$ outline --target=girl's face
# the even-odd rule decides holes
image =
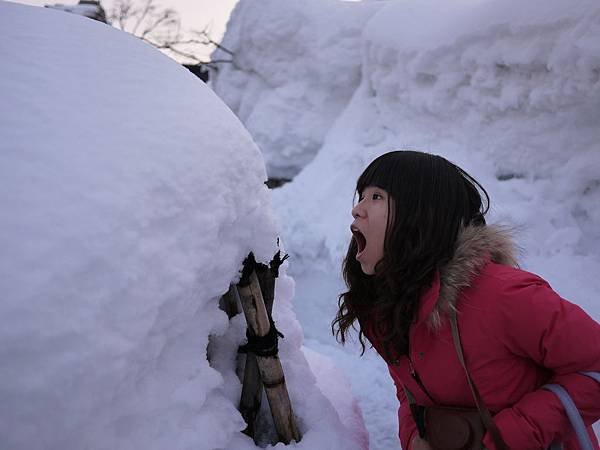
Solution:
[[[378,187],[368,186],[360,195],[359,202],[353,207],[352,212],[354,220],[351,226],[353,237],[356,241],[358,250],[355,256],[356,260],[360,263],[363,273],[370,275],[375,274],[375,266],[384,257],[384,244],[389,212],[388,207],[389,194],[384,190]]]

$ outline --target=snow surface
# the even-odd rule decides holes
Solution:
[[[336,0],[261,0],[260,6],[252,2],[239,1],[232,13],[222,45],[235,53],[235,64],[222,64],[212,86],[219,95],[243,122],[263,152],[269,176],[275,178],[292,178],[314,158],[334,120],[346,106],[361,79],[360,65],[362,56],[360,37],[366,22],[377,9],[376,4],[340,2]],[[218,52],[212,55],[212,60],[221,59]]]
[[[358,360],[358,346],[336,347],[328,326],[336,310],[337,295],[345,289],[339,275],[341,262],[349,241],[353,192],[358,175],[375,156],[390,150],[411,148],[440,154],[462,166],[484,185],[492,198],[489,220],[514,226],[517,243],[523,248],[521,266],[546,278],[560,294],[585,308],[595,320],[600,320],[600,62],[600,4],[595,0],[533,0],[525,3],[517,0],[387,1],[352,3],[329,0],[285,0],[257,2],[241,0],[233,12],[224,41],[227,47],[235,49],[237,64],[220,70],[212,86],[248,128],[263,150],[270,176],[299,172],[293,181],[274,193],[274,205],[283,222],[283,236],[291,257],[290,271],[297,283],[295,306],[307,338],[305,345],[333,357],[339,367],[346,370],[364,413],[372,449],[398,449],[396,414],[397,403],[386,367],[371,353]],[[311,161],[300,156],[305,142],[310,142]]]
[[[245,128],[216,95],[188,71],[138,39],[103,24],[60,11],[0,2],[0,180],[0,290],[2,297],[0,304],[0,449],[238,449],[257,448],[241,431],[246,426],[237,410],[241,388],[237,373],[237,348],[245,339],[245,323],[241,315],[230,320],[218,307],[218,299],[238,277],[241,263],[251,249],[260,261],[269,261],[276,251],[277,222],[273,214],[263,158]],[[303,438],[293,449],[366,449],[367,439],[359,408],[351,399],[336,399],[348,392],[347,383],[324,357],[312,354],[310,367],[301,350],[303,335],[291,306],[294,284],[283,268],[277,287],[274,318],[284,335],[280,352],[290,395]],[[340,388],[323,395],[318,386],[336,383]],[[268,426],[265,401],[261,421]],[[271,436],[265,431],[262,438],[266,445]]]

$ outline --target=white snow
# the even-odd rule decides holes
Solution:
[[[346,105],[360,81],[361,45],[360,37],[365,23],[377,8],[373,3],[347,3],[336,0],[306,0],[299,2],[288,0],[262,0],[259,7],[251,2],[239,2],[232,13],[222,45],[235,53],[235,64],[222,64],[212,87],[244,123],[263,152],[269,176],[275,178],[292,178],[314,157],[332,123]],[[226,56],[217,52],[212,56],[213,60]]]
[[[273,214],[263,158],[247,131],[216,95],[188,71],[138,39],[103,24],[60,11],[0,2],[0,211],[0,290],[2,297],[0,304],[0,449],[256,449],[252,440],[240,432],[246,426],[237,410],[241,388],[237,374],[237,347],[244,341],[245,323],[240,315],[230,321],[218,307],[218,299],[238,277],[243,259],[252,250],[260,261],[269,261],[275,252],[279,228]],[[279,349],[290,395],[304,439],[290,447],[302,449],[366,448],[360,412],[350,400],[340,416],[320,390],[302,351],[302,332],[291,306],[294,284],[282,268],[273,317],[285,337]],[[336,380],[318,379],[322,385],[339,381],[339,372],[329,369],[322,356],[317,366],[321,377],[336,376]],[[348,424],[356,424],[358,431],[347,429]],[[263,422],[268,415],[264,401]]]
[[[507,223],[515,227],[517,242],[523,249],[522,266],[545,277],[560,294],[585,308],[592,317],[599,321],[600,258],[600,4],[594,0],[533,0],[525,3],[516,0],[388,1],[350,3],[337,1],[287,0],[256,2],[241,0],[233,13],[224,42],[236,51],[237,65],[221,69],[212,86],[240,118],[263,149],[270,177],[299,172],[292,182],[274,192],[274,205],[283,222],[283,236],[291,256],[290,271],[297,283],[295,306],[307,337],[306,346],[327,354],[347,373],[365,416],[372,449],[398,449],[396,414],[397,403],[387,370],[371,352],[359,360],[355,344],[344,349],[335,345],[328,326],[336,310],[337,296],[344,288],[339,276],[342,257],[349,241],[353,192],[358,175],[375,156],[390,150],[409,148],[439,153],[465,168],[485,186],[493,201],[489,221]],[[311,161],[298,157],[305,142],[310,142]],[[341,80],[337,77],[350,73],[355,76]]]

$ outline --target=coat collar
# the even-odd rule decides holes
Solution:
[[[441,326],[443,317],[448,315],[451,309],[455,309],[459,294],[464,289],[470,287],[473,279],[488,261],[511,266],[517,266],[516,259],[517,249],[512,239],[508,228],[497,225],[489,225],[485,226],[467,226],[460,231],[457,238],[454,254],[450,261],[443,266],[436,272],[431,287],[426,290],[421,298],[416,319],[418,321],[427,320],[428,325],[434,330]]]

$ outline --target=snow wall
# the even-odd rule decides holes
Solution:
[[[245,341],[245,322],[240,315],[230,321],[218,307],[218,299],[238,277],[241,263],[251,249],[260,261],[269,261],[275,252],[278,227],[273,215],[262,156],[246,130],[218,97],[188,71],[139,40],[100,23],[64,12],[0,2],[0,211],[0,319],[0,449],[235,449],[256,448],[252,440],[240,432],[246,426],[237,410],[241,388],[236,372],[237,347]],[[355,427],[346,429],[332,405],[320,391],[301,350],[302,332],[291,308],[294,285],[284,270],[277,284],[274,319],[285,336],[280,351],[290,395],[304,439],[292,449],[366,448],[368,444],[359,410],[341,415]],[[336,383],[349,396],[347,384],[338,372],[335,380],[319,379],[320,384]],[[332,373],[328,363],[312,357],[314,371]],[[263,401],[263,421],[269,416]],[[265,444],[272,437],[265,431]]]
[[[212,86],[239,117],[262,147],[270,176],[299,173],[297,177],[274,194],[275,207],[284,222],[283,235],[297,265],[338,272],[350,237],[352,195],[358,175],[374,157],[389,150],[414,149],[438,153],[464,167],[486,187],[492,199],[490,221],[501,221],[515,227],[518,243],[523,247],[522,266],[546,277],[561,294],[579,304],[599,320],[600,260],[600,6],[596,0],[552,1],[483,0],[346,2],[335,0],[265,0],[258,5],[250,0],[241,0],[232,14],[223,45],[236,53],[235,64],[222,65]]]

